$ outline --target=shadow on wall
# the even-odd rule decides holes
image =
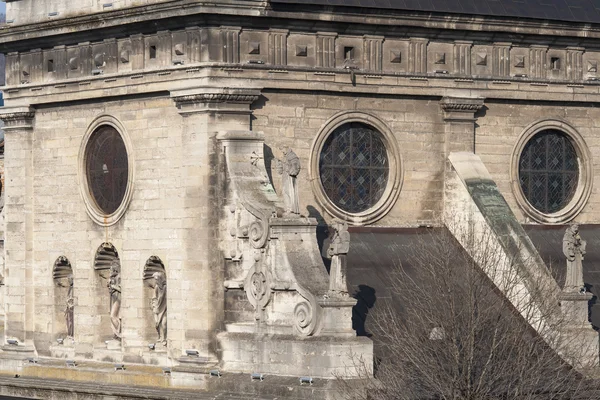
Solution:
[[[327,254],[327,250],[329,246],[329,228],[325,220],[320,212],[313,206],[307,206],[308,217],[316,219],[318,224],[316,229],[317,241],[320,253],[324,264],[326,268],[328,273],[330,273],[331,260]]]
[[[376,290],[370,286],[364,285],[358,285],[358,291],[352,295],[357,300],[357,304],[353,307],[352,324],[353,329],[355,330],[358,336],[372,337],[372,334],[366,331],[365,323],[370,309],[374,307],[376,300]]]

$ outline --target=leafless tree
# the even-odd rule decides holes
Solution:
[[[545,321],[552,319],[552,330],[560,331],[561,325],[570,323],[559,315],[540,315],[539,303],[530,298],[517,311],[502,293],[519,291],[522,284],[519,275],[500,270],[497,249],[491,242],[492,238],[478,238],[479,258],[477,265],[446,230],[436,230],[436,233],[422,234],[406,251],[406,256],[388,274],[394,300],[383,304],[381,299],[367,318],[367,329],[372,333],[376,348],[375,379],[369,379],[365,370],[366,391],[343,384],[347,399],[455,399],[480,400],[505,399],[600,399],[600,384],[571,366],[559,355],[562,341],[572,347],[577,338],[560,334],[541,336],[526,322],[533,314]],[[502,273],[503,289],[493,284],[489,276]],[[361,368],[361,361],[357,360],[355,367]]]

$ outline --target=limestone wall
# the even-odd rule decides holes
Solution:
[[[35,290],[35,337],[38,351],[44,354],[57,337],[64,337],[64,318],[54,310],[52,267],[57,257],[64,255],[71,261],[75,278],[75,328],[76,352],[83,356],[92,354],[94,347],[103,346],[105,340],[110,339],[109,299],[105,281],[93,267],[94,254],[101,242],[108,241],[117,247],[122,265],[122,312],[124,345],[134,362],[156,337],[147,291],[142,282],[144,264],[150,256],[155,255],[164,261],[168,282],[168,323],[170,344],[174,357],[180,356],[182,347],[197,348],[188,340],[201,336],[199,327],[211,328],[205,316],[215,313],[215,305],[205,301],[196,301],[197,295],[213,296],[211,286],[215,281],[207,278],[205,287],[185,278],[185,269],[195,269],[199,278],[210,262],[210,246],[205,243],[201,230],[211,211],[205,207],[209,198],[201,188],[210,188],[209,169],[203,166],[202,155],[207,149],[206,142],[198,143],[182,133],[182,118],[170,98],[159,97],[48,108],[37,111],[34,134],[34,182],[33,283]],[[122,123],[132,144],[135,169],[133,198],[123,218],[115,225],[105,228],[91,221],[87,213],[79,189],[80,182],[78,157],[83,136],[93,120],[101,114],[110,114]],[[191,146],[196,152],[196,159],[184,154]],[[189,254],[191,250],[204,252],[203,256]]]
[[[444,165],[443,140],[444,125],[438,101],[366,96],[362,95],[304,94],[281,92],[269,92],[264,94],[266,101],[263,107],[257,107],[254,111],[253,129],[265,132],[265,142],[271,149],[276,159],[281,157],[280,146],[290,145],[302,160],[303,170],[299,176],[301,211],[310,214],[318,214],[327,220],[331,219],[329,214],[321,208],[316,200],[309,181],[309,161],[312,144],[327,120],[341,111],[353,111],[374,115],[383,121],[393,132],[398,144],[403,164],[404,180],[398,201],[388,215],[376,223],[385,226],[412,226],[439,221],[442,204],[443,176]],[[272,162],[272,175],[276,191],[281,189],[281,178]]]

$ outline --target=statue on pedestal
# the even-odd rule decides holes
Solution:
[[[65,312],[64,310],[67,329],[67,337],[73,339],[74,337],[74,298],[73,296],[74,280],[72,275],[69,275],[68,280],[68,289],[66,305]]]
[[[120,267],[120,263],[118,260],[114,260],[111,265],[110,270],[110,274],[107,287],[108,286],[110,297],[110,315],[113,334],[115,340],[121,340],[121,319],[120,315],[121,301],[121,286]]]
[[[154,315],[155,325],[158,335],[158,342],[162,341],[162,345],[167,346],[167,320],[166,316],[167,308],[167,284],[164,272],[156,272],[152,275],[154,282],[152,286],[154,290],[154,296],[151,300],[151,304]]]
[[[585,293],[582,262],[586,253],[586,241],[581,239],[579,232],[579,228],[578,224],[574,224],[567,228],[563,238],[563,252],[567,260],[567,265],[565,285],[562,291],[569,292],[574,292]]]
[[[348,295],[346,276],[346,257],[349,250],[350,240],[350,236],[347,223],[342,221],[336,220],[333,224],[334,233],[328,250],[328,254],[331,258],[330,277],[330,282],[329,289],[332,294]]]
[[[296,217],[300,215],[300,210],[297,183],[297,177],[301,169],[300,160],[293,150],[286,146],[280,148],[283,152],[283,160],[279,160],[278,167],[279,171],[282,175],[282,194],[284,201],[284,205],[285,209],[284,216],[289,217]]]

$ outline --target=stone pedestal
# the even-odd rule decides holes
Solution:
[[[569,363],[575,366],[579,369],[586,369],[598,367],[600,360],[600,338],[598,334],[592,327],[588,320],[589,306],[589,302],[593,297],[592,293],[568,292],[563,291],[559,296],[563,319],[560,330],[563,338],[561,341],[562,348],[559,352]]]

